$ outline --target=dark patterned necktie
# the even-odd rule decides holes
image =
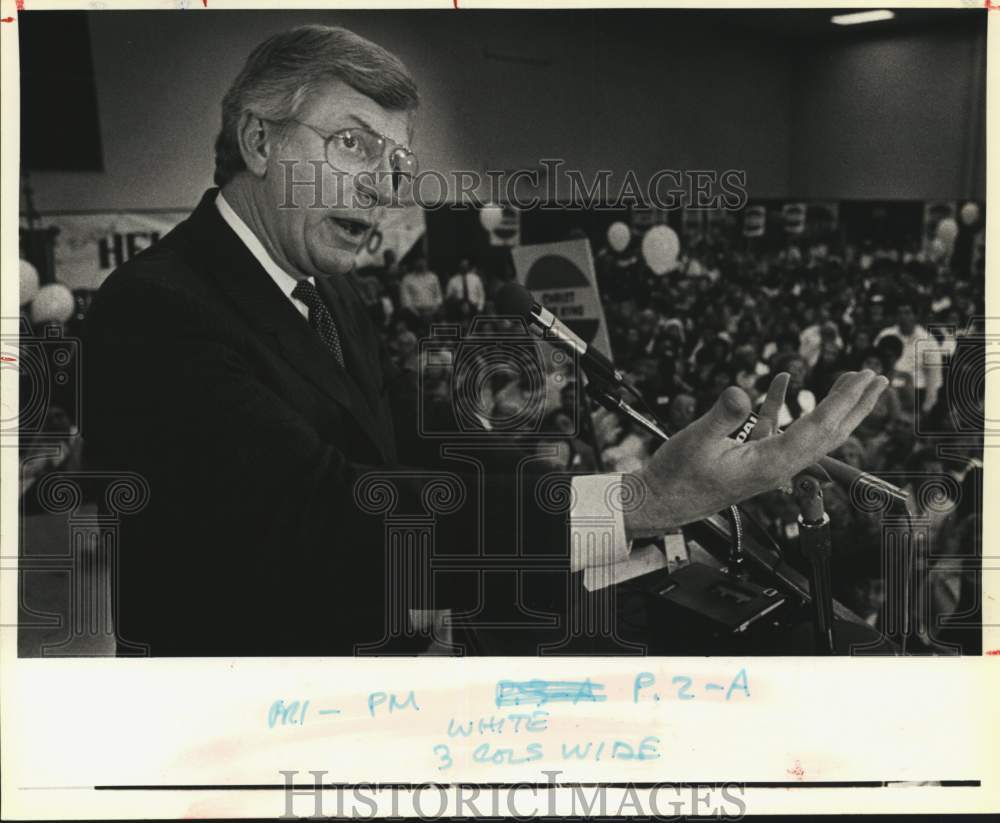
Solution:
[[[314,284],[306,280],[300,280],[292,291],[292,296],[306,305],[309,313],[309,323],[318,334],[324,344],[342,367],[346,366],[338,330],[333,317]]]

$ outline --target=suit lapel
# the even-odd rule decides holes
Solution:
[[[385,442],[387,436],[379,417],[373,414],[367,398],[354,380],[336,361],[315,332],[273,281],[246,246],[223,220],[214,203],[217,189],[207,193],[190,219],[194,232],[196,257],[207,262],[206,273],[214,279],[251,326],[261,333],[290,365],[331,398],[346,408],[385,458],[391,453],[392,445]],[[350,314],[338,308],[334,316],[348,352],[356,349],[357,331],[353,324],[342,324],[341,315]],[[370,367],[354,372],[354,364],[347,360],[353,374],[368,374]]]
[[[374,420],[382,432],[380,443],[384,445],[383,454],[389,462],[395,462],[395,446],[393,428],[390,414],[383,397],[385,381],[389,378],[383,367],[381,355],[381,343],[373,326],[368,320],[364,304],[347,275],[342,277],[333,276],[316,279],[318,289],[326,301],[340,330],[347,368],[364,395]]]

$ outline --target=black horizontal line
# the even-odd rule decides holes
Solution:
[[[737,785],[746,788],[879,788],[898,783],[938,782],[942,787],[981,787],[981,780],[896,780],[883,781],[712,781],[602,782],[542,783],[514,782],[484,783],[470,782],[448,783],[425,782],[379,783],[325,783],[317,787],[323,790],[350,789],[362,788],[369,790],[422,790],[431,785],[436,789],[480,788],[489,789],[516,789],[615,788],[650,789],[667,786],[686,788],[719,788]],[[98,791],[282,791],[290,789],[297,792],[306,792],[318,788],[313,784],[189,784],[165,784],[161,785],[101,785],[92,787]]]

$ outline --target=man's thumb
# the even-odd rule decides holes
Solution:
[[[719,397],[714,405],[696,424],[702,430],[701,434],[706,437],[724,437],[732,433],[747,420],[751,410],[750,400],[746,393],[737,387],[731,385]]]

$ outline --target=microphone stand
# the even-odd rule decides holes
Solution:
[[[829,515],[825,512],[822,487],[815,477],[804,473],[796,476],[793,482],[794,494],[801,510],[798,519],[801,551],[810,564],[810,589],[813,611],[816,652],[833,656],[836,652],[834,633],[833,601],[831,567],[832,547]]]
[[[587,380],[586,393],[600,405],[609,411],[623,413],[662,441],[666,441],[670,438],[663,429],[657,423],[644,416],[619,397],[605,388],[600,388],[593,380]]]

